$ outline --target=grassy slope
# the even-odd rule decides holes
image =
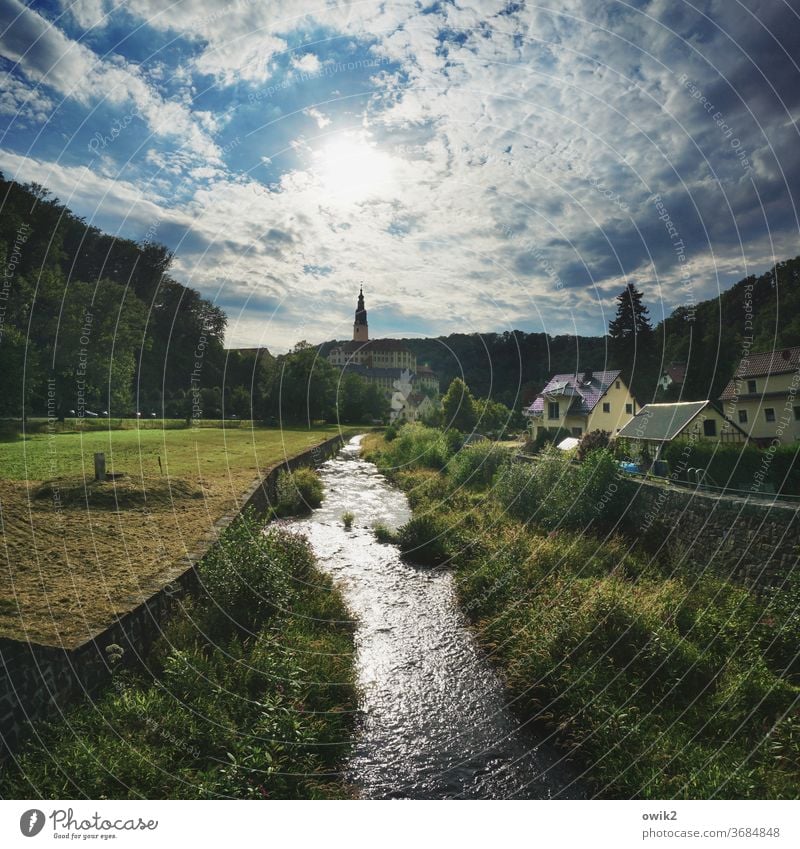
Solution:
[[[222,544],[201,563],[201,576],[208,593],[187,600],[166,623],[164,633],[149,655],[146,669],[117,668],[112,682],[101,695],[68,711],[61,720],[37,728],[37,734],[0,773],[0,798],[348,798],[353,792],[339,771],[351,741],[357,700],[352,625],[341,597],[328,577],[317,571],[310,549],[302,536],[277,530],[277,537],[262,536],[260,520],[239,520],[225,532]]]
[[[45,435],[0,444],[0,635],[43,642],[81,642],[120,613],[139,603],[182,569],[175,563],[213,531],[214,521],[236,509],[240,499],[259,472],[336,434],[336,426],[313,429],[151,429]],[[105,451],[109,471],[124,472],[128,476],[116,484],[89,487],[88,504],[84,482],[93,478],[93,452]],[[44,481],[55,479],[61,504],[54,503],[51,491],[34,498]]]
[[[489,655],[503,670],[518,711],[557,730],[557,737],[576,752],[601,796],[631,798],[796,798],[800,784],[800,666],[796,657],[800,593],[789,590],[758,599],[746,590],[704,571],[703,541],[685,562],[673,551],[651,558],[642,547],[622,537],[604,541],[592,534],[560,529],[548,535],[533,525],[525,526],[498,508],[498,491],[473,486],[456,491],[451,482],[456,461],[445,474],[422,468],[389,473],[408,493],[416,517],[399,539],[429,534],[436,539],[437,554],[453,565],[461,601]],[[392,469],[392,447],[373,434],[365,445],[373,460]],[[419,554],[431,547],[418,537],[407,544]],[[422,456],[421,444],[407,454]]]

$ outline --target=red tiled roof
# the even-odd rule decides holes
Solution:
[[[728,383],[720,396],[723,401],[738,396],[736,383],[749,378],[762,377],[770,375],[790,373],[800,369],[800,347],[790,347],[768,352],[753,353],[741,360],[733,379]]]
[[[546,395],[573,397],[569,409],[570,414],[584,415],[591,412],[614,381],[619,378],[620,370],[592,372],[591,377],[587,382],[585,372],[577,374],[555,374],[534,401],[524,412],[531,414],[541,413],[544,409],[544,399]]]
[[[665,370],[673,384],[681,385],[685,382],[686,367],[686,363],[670,363]]]
[[[356,351],[399,351],[411,353],[402,343],[396,340],[386,339],[378,339],[364,342],[356,341],[350,341],[334,344],[333,349],[341,349],[348,353]]]

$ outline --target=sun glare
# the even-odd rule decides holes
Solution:
[[[388,155],[378,150],[371,144],[357,136],[344,136],[331,141],[317,154],[319,175],[325,190],[332,199],[343,201],[360,201],[383,193],[390,186],[392,177],[392,160]]]

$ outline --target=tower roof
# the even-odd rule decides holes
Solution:
[[[367,323],[367,312],[365,308],[363,288],[360,288],[357,305],[355,313],[355,323],[366,325]]]

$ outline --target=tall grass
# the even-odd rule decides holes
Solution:
[[[214,555],[202,563],[201,578],[207,594],[182,606],[148,656],[146,669],[116,671],[112,684],[99,698],[69,711],[64,721],[46,726],[0,777],[0,795],[7,798],[304,798],[349,796],[350,792],[338,772],[351,735],[355,704],[352,629],[341,600],[327,578],[317,571],[306,540],[287,531],[271,531],[262,538],[259,523],[251,514],[230,526]]]
[[[320,506],[323,498],[324,488],[318,474],[312,468],[300,468],[290,472],[283,470],[279,472],[276,484],[277,500],[276,511],[279,516],[291,516],[302,515]]]
[[[558,452],[545,449],[537,463],[502,464],[491,484],[471,494],[456,486],[457,475],[415,471],[394,476],[409,493],[415,518],[400,532],[407,544],[429,540],[435,560],[453,566],[460,601],[493,661],[502,667],[512,700],[523,717],[553,729],[557,737],[586,766],[588,779],[600,796],[627,798],[796,798],[800,780],[800,663],[797,650],[800,581],[759,596],[714,574],[678,550],[663,549],[653,558],[631,522],[609,537],[630,506],[631,496],[607,451],[594,452],[581,466],[573,465]]]

